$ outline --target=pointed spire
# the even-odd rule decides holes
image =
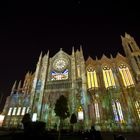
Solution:
[[[101,58],[101,60],[110,60],[104,53]]]
[[[15,93],[14,92],[16,88],[16,85],[17,81],[15,81],[12,87],[11,93]]]
[[[49,51],[48,49],[47,56],[48,58],[49,56]]]
[[[39,65],[42,59],[42,51],[41,51],[38,62]]]
[[[130,38],[131,36],[127,33],[125,31],[125,36],[126,38]]]
[[[98,57],[96,55],[96,61],[98,61]]]
[[[113,59],[112,53],[111,55],[110,53],[110,58]]]
[[[121,39],[123,42],[124,38],[121,34]]]
[[[43,63],[47,63],[48,61],[49,53],[49,49],[47,53],[47,55],[46,53],[43,57]]]
[[[17,90],[20,90],[21,86],[21,81],[20,79]]]
[[[82,44],[81,46],[80,44],[80,51],[82,55],[83,53]]]
[[[42,58],[42,50],[39,57],[39,60],[43,59]]]
[[[72,48],[72,54],[74,51],[74,45]]]
[[[29,71],[27,72],[25,77],[28,77],[30,73]]]
[[[74,45],[72,48],[72,55],[73,57],[75,53],[74,50]]]
[[[76,51],[77,55],[79,52],[78,48]]]
[[[83,52],[82,45],[80,45],[80,54],[82,59],[84,59]]]

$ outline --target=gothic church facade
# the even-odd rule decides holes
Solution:
[[[140,50],[133,37],[126,33],[124,37],[121,36],[122,41],[122,45],[126,56],[122,56],[119,52],[115,57],[110,56],[110,59],[104,55],[99,59],[94,60],[90,57],[85,61],[82,48],[76,51],[72,48],[71,56],[62,50],[62,49],[52,57],[49,57],[49,52],[42,57],[42,53],[41,53],[34,73],[27,73],[24,81],[22,85],[20,81],[18,85],[15,82],[12,88],[11,95],[7,97],[7,99],[3,111],[5,118],[2,126],[9,127],[19,127],[22,118],[25,113],[31,113],[32,117],[36,120],[40,120],[46,122],[46,128],[52,129],[54,125],[59,122],[59,118],[55,116],[54,108],[57,99],[63,94],[68,100],[68,106],[70,114],[75,113],[77,116],[78,121],[74,128],[78,130],[81,129],[90,129],[93,124],[99,129],[105,131],[109,131],[120,130],[124,131],[129,130],[139,130],[140,122],[140,54]],[[64,128],[68,129],[70,125],[70,118],[67,118],[64,122]]]

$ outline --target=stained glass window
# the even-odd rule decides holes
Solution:
[[[122,123],[124,122],[124,120],[121,106],[120,102],[118,100],[114,101],[116,102],[112,101],[112,105],[113,111],[115,117],[115,121],[117,121],[118,123],[118,121]]]
[[[63,70],[65,71],[60,72],[52,71],[51,74],[51,80],[64,80],[68,79],[68,69]]]
[[[122,63],[119,67],[119,71],[121,75],[123,82],[124,86],[130,88],[128,87],[134,86],[134,82],[131,74],[128,68],[128,67],[123,64]]]
[[[97,75],[95,70],[91,67],[90,66],[87,70],[87,78],[88,84],[88,88],[97,88],[98,86]]]
[[[57,71],[61,71],[65,69],[66,69],[66,68],[68,64],[68,63],[67,59],[63,58],[59,58],[59,59],[54,60],[53,64],[53,68]]]
[[[115,81],[112,70],[110,70],[112,69],[107,66],[104,66],[103,69],[103,77],[105,85],[105,88],[113,87],[114,89],[115,85]]]
[[[99,107],[97,102],[95,102],[95,111],[97,121],[99,119],[100,119]]]
[[[112,101],[112,105],[113,111],[115,117],[115,121],[119,121],[119,117],[117,111],[116,105],[115,105],[114,101]]]

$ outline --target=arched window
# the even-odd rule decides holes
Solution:
[[[110,70],[112,69],[107,66],[104,66],[103,69],[103,77],[105,85],[105,88],[114,87],[115,87],[115,82],[112,70]]]
[[[96,72],[92,67],[88,67],[87,72],[87,78],[88,84],[88,88],[97,88],[98,86],[98,84]]]
[[[112,99],[112,104],[113,112],[115,117],[115,121],[119,122],[124,123],[124,120],[122,111],[120,102],[118,100],[114,101]]]
[[[130,88],[128,87],[134,86],[134,84],[132,76],[128,68],[128,67],[123,64],[122,63],[119,67],[119,71],[121,75],[123,82],[124,86]]]
[[[78,111],[78,120],[83,120],[84,118],[84,114],[82,106],[79,106]]]
[[[135,104],[136,110],[139,118],[140,120],[140,105],[138,101],[136,101]]]

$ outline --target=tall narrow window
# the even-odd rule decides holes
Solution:
[[[95,102],[95,108],[96,120],[99,120],[100,118],[99,107],[97,102]]]
[[[105,88],[114,87],[115,87],[115,82],[112,70],[107,66],[104,66],[103,69],[103,77],[105,85]]]
[[[113,111],[115,117],[115,121],[123,123],[124,121],[124,119],[121,106],[119,101],[117,99],[116,101],[112,101],[112,105]]]
[[[83,120],[84,119],[84,115],[83,110],[81,106],[79,106],[78,111],[78,120]]]
[[[23,107],[21,114],[22,115],[24,115],[26,110],[26,107]]]
[[[123,82],[124,86],[130,88],[128,87],[134,86],[134,82],[131,74],[128,68],[129,67],[127,67],[123,64],[122,63],[119,67],[119,71],[121,75]]]
[[[28,106],[26,112],[27,113],[29,113],[30,108]]]
[[[18,115],[20,115],[21,109],[21,107],[18,107],[17,114]]]
[[[117,107],[120,120],[120,122],[124,122],[123,114],[122,111],[121,107],[120,102],[116,101],[116,103]]]
[[[12,114],[12,115],[16,115],[16,113],[17,107],[14,107]]]
[[[139,118],[140,120],[140,106],[138,101],[136,101],[135,104],[136,110]]]
[[[115,117],[115,121],[119,121],[119,117],[117,111],[116,105],[115,105],[114,101],[112,101],[112,105],[113,111]]]
[[[12,112],[12,107],[10,107],[8,112],[8,116],[10,116]]]
[[[89,90],[91,88],[97,88],[98,86],[97,75],[95,70],[91,67],[90,66],[87,70],[87,78],[88,86]]]

